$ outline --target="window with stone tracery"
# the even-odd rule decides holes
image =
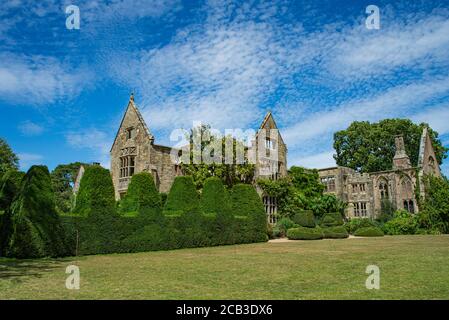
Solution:
[[[380,194],[380,198],[383,199],[389,199],[389,192],[388,183],[385,179],[381,179],[378,185],[379,192]]]
[[[132,177],[135,171],[135,156],[122,156],[124,157],[120,157],[120,178]]]

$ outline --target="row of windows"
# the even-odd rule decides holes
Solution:
[[[367,217],[367,203],[365,202],[356,202],[358,203],[354,203],[354,215],[357,217]]]
[[[366,191],[366,185],[365,183],[362,183],[358,184],[352,184],[352,191],[353,193],[364,192]]]
[[[125,157],[120,157],[120,173],[119,177],[121,178],[128,177],[132,177],[135,171],[135,156],[123,156]]]
[[[335,177],[333,176],[327,176],[329,177],[324,177],[320,179],[321,183],[325,186],[325,192],[331,192],[335,191],[336,188],[335,183]]]

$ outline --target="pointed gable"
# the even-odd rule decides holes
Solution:
[[[144,120],[140,112],[135,104],[133,95],[131,95],[127,108],[122,119],[111,149],[112,150],[116,144],[119,138],[121,133],[122,133],[129,128],[142,128],[146,137],[151,140],[155,140]]]
[[[280,142],[284,145],[285,145],[284,141],[281,135],[277,125],[271,112],[272,111],[268,111],[261,124],[259,128],[259,130],[265,129],[266,130],[274,129],[278,129],[278,133],[280,140]]]
[[[424,174],[432,174],[436,176],[441,177],[441,173],[440,169],[435,153],[430,136],[428,132],[428,128],[425,127],[422,134],[420,144],[419,156],[418,161],[418,166],[423,170]]]

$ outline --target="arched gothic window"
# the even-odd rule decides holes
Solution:
[[[388,182],[386,181],[387,180],[383,178],[379,180],[378,187],[380,195],[380,197],[382,200],[385,199],[389,199],[389,193]]]

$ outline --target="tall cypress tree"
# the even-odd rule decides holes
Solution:
[[[64,229],[55,208],[54,197],[49,171],[46,166],[32,166],[23,179],[21,185],[19,192],[11,207],[12,234],[9,242],[8,255],[19,258],[34,258],[48,256],[65,256],[68,252]]]

